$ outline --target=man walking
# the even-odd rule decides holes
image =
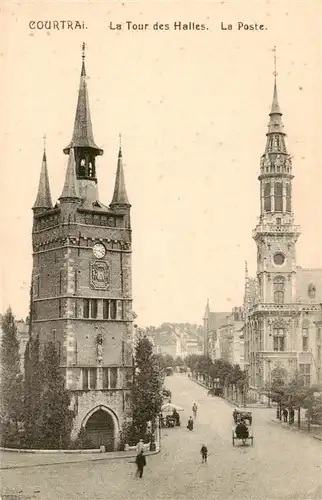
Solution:
[[[194,419],[196,419],[197,414],[197,410],[198,408],[195,402],[193,406],[192,405],[192,410]]]
[[[202,463],[207,463],[207,458],[208,450],[205,444],[201,447]]]
[[[146,459],[144,455],[143,454],[143,450],[137,455],[136,459],[137,471],[137,477],[138,475],[141,479],[143,475],[143,470],[146,465]]]

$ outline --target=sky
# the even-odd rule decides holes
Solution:
[[[1,185],[1,312],[10,304],[17,318],[27,316],[32,261],[31,250],[32,206],[36,198],[45,133],[51,191],[54,201],[61,195],[67,160],[62,150],[71,140],[80,74],[82,41],[87,44],[86,61],[91,112],[95,140],[105,153],[97,159],[100,201],[111,203],[115,176],[119,136],[121,132],[127,191],[132,207],[133,251],[133,307],[140,326],[156,325],[164,321],[202,323],[207,297],[213,311],[225,311],[242,304],[245,259],[251,275],[256,273],[256,247],[251,235],[259,215],[259,162],[264,149],[274,81],[273,46],[277,47],[277,84],[289,151],[293,158],[293,202],[296,220],[303,230],[297,246],[297,262],[303,267],[322,267],[321,206],[322,167],[321,163],[322,85],[318,1],[292,2],[278,1],[214,2],[163,2],[3,3],[0,21],[2,90],[0,100],[2,114],[0,139],[2,180]],[[30,30],[29,21],[70,19],[83,21],[87,30]],[[146,31],[111,30],[110,25],[127,21],[150,24]],[[205,24],[208,29],[200,31],[172,30],[175,21]],[[236,30],[237,22],[265,24],[264,31]],[[171,29],[162,32],[150,29],[155,22],[169,23]],[[232,30],[221,30],[221,24],[234,26]]]

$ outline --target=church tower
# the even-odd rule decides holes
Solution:
[[[291,302],[295,300],[296,286],[296,243],[300,234],[299,227],[294,224],[294,218],[292,202],[292,182],[293,178],[291,158],[287,151],[285,138],[286,134],[283,129],[282,116],[278,100],[277,87],[275,75],[272,107],[270,114],[265,151],[261,158],[259,179],[260,183],[260,215],[259,222],[254,231],[253,237],[257,245],[257,274],[260,300],[264,303],[278,303]]]
[[[293,305],[296,301],[296,243],[300,234],[300,227],[295,225],[292,198],[292,161],[287,149],[281,111],[278,99],[276,76],[276,55],[275,62],[273,97],[270,113],[265,150],[260,162],[260,214],[259,221],[252,234],[257,246],[257,276],[255,280],[247,279],[247,296],[248,308],[245,341],[245,357],[247,361],[251,387],[263,388],[270,379],[271,370],[278,366],[284,366],[288,371],[292,371],[297,367],[296,348],[296,324]]]
[[[55,343],[66,378],[66,387],[73,393],[73,406],[76,413],[72,437],[76,436],[82,426],[97,447],[103,443],[110,450],[118,449],[121,427],[131,416],[130,393],[132,378],[132,337],[131,232],[130,205],[125,186],[121,144],[118,153],[114,192],[110,205],[105,205],[99,200],[98,185],[97,157],[102,156],[104,151],[94,142],[87,86],[85,63],[85,47],[83,43],[81,74],[72,140],[64,150],[67,160],[66,175],[58,202],[53,206],[50,190],[46,154],[44,150],[37,198],[33,208],[33,229],[32,234],[33,256],[31,313],[32,335],[39,337],[41,347],[47,340]]]

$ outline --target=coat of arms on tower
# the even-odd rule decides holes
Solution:
[[[110,267],[107,262],[95,261],[90,262],[90,288],[104,290],[108,289],[110,282]]]

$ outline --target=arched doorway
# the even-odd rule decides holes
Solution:
[[[85,426],[86,433],[93,443],[96,447],[105,446],[107,451],[114,451],[115,447],[116,428],[115,427],[115,417],[113,418],[112,414],[101,407],[100,407],[93,411],[87,420]]]

